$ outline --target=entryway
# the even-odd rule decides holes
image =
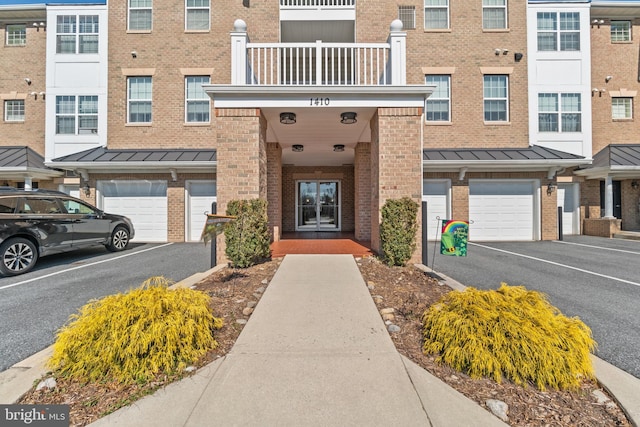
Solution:
[[[340,196],[341,198],[340,182],[336,180],[307,180],[296,182],[296,231],[340,231],[341,227],[340,221],[341,215]]]

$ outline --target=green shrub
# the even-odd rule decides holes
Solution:
[[[410,259],[416,248],[417,216],[419,204],[407,197],[400,199],[388,199],[383,206],[381,210],[382,220],[380,227],[381,248],[383,257],[386,263],[393,266],[404,266]]]
[[[557,389],[578,388],[583,378],[595,378],[589,354],[596,346],[588,326],[577,318],[567,318],[556,308],[549,303],[545,295],[535,291],[530,291],[521,286],[509,287],[504,282],[498,290],[485,291],[469,288],[463,292],[453,291],[444,296],[440,302],[430,307],[423,315],[424,353],[439,353],[438,361],[442,361],[457,370],[468,373],[472,378],[491,377],[498,382],[505,376],[517,384],[526,386],[531,381],[542,391],[548,386]]]
[[[254,265],[270,256],[270,237],[268,228],[267,201],[259,199],[251,200],[233,200],[228,203],[226,213],[237,218],[226,225],[225,230],[226,254],[234,267],[245,268]]]
[[[147,382],[160,373],[171,375],[182,372],[187,365],[195,362],[209,350],[217,346],[212,330],[222,327],[222,320],[214,317],[209,306],[209,296],[202,292],[190,289],[168,289],[169,281],[162,277],[152,277],[143,283],[140,288],[92,301],[81,308],[58,333],[49,366],[63,376],[83,381],[116,381],[122,383]]]

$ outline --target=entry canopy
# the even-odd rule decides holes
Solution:
[[[577,175],[583,176],[588,179],[601,179],[606,177],[610,177],[616,179],[630,179],[640,177],[640,144],[610,144],[595,155],[592,164],[588,167],[579,170],[574,173]]]

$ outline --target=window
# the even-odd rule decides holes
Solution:
[[[152,28],[152,0],[128,0],[129,5],[128,18],[128,30],[137,31],[150,31]]]
[[[425,0],[425,29],[449,29],[449,0]]]
[[[632,98],[628,97],[613,97],[612,100],[612,119],[632,119]]]
[[[26,24],[13,24],[6,26],[6,45],[11,46],[21,46],[26,44]]]
[[[538,12],[537,17],[537,42],[539,51],[580,51],[580,14],[577,12]]]
[[[539,132],[581,132],[581,95],[578,93],[565,93],[561,94],[551,93],[540,93],[538,96],[538,110]]]
[[[208,123],[210,120],[210,99],[203,89],[201,84],[209,84],[210,80],[209,76],[190,76],[185,78],[185,89],[186,105],[185,109],[186,113],[185,121],[189,123]]]
[[[5,121],[10,122],[23,122],[25,118],[25,105],[24,100],[6,100],[4,103],[4,109],[5,113],[4,117]]]
[[[398,6],[398,18],[403,24],[403,29],[416,29],[415,22],[415,6]]]
[[[57,20],[56,53],[65,54],[89,54],[98,53],[99,25],[99,19],[97,15],[82,15],[78,16],[72,15],[58,15]]]
[[[483,0],[483,29],[507,29],[507,0]]]
[[[631,41],[631,21],[611,21],[610,34],[611,32],[611,42],[627,42]]]
[[[151,123],[152,117],[152,77],[129,77],[127,80],[127,91],[128,113],[128,123]]]
[[[436,85],[436,89],[427,100],[426,105],[426,122],[447,122],[451,121],[450,112],[450,75],[426,75],[426,83],[432,85]]]
[[[485,75],[483,88],[484,98],[484,122],[504,122],[508,121],[508,77],[505,75]]]
[[[73,135],[78,134],[96,134],[98,130],[98,96],[66,96],[56,96],[56,134],[69,134]]]
[[[186,23],[185,30],[209,30],[209,16],[210,18],[209,0],[186,0]]]

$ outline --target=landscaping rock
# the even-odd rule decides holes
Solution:
[[[243,315],[247,316],[251,315],[254,310],[255,309],[251,308],[247,307],[248,308],[243,309]]]
[[[247,308],[255,308],[257,304],[257,302],[253,301],[251,301],[247,303]]]
[[[260,294],[264,293],[264,292],[266,288],[263,286],[261,287],[260,287],[256,289],[256,293],[260,293]]]
[[[383,320],[386,320],[391,321],[395,320],[395,318],[394,314],[388,313],[382,315]]]
[[[375,288],[375,283],[371,281],[368,281],[367,284],[368,289],[370,290],[374,290]]]
[[[262,295],[259,293],[255,293],[254,292],[253,297],[259,300],[260,299]]]
[[[51,377],[48,378],[40,382],[36,388],[37,392],[38,391],[44,388],[51,389],[52,389],[56,388],[57,384],[55,378]]]
[[[388,314],[392,314],[396,311],[395,310],[394,308],[385,308],[381,310],[380,309],[380,313],[383,315]]]
[[[261,283],[264,285],[267,285],[269,283],[267,279],[263,279]],[[261,292],[265,291],[264,290],[264,287],[263,289],[262,287],[263,290]]]
[[[197,369],[195,366],[189,366],[185,368],[185,371],[189,373],[193,372],[194,371]]]
[[[390,333],[395,333],[400,332],[401,328],[399,326],[392,324],[390,324],[387,328]]]
[[[243,325],[247,323],[247,320],[245,319],[238,319],[237,318],[236,323],[239,324]]]
[[[492,413],[506,423],[508,420],[508,405],[504,402],[499,400],[493,399],[488,399],[485,403]]]

